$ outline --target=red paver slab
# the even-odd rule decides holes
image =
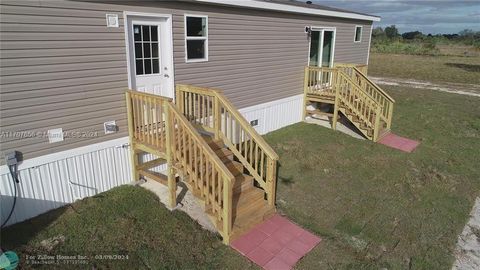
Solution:
[[[292,267],[276,257],[275,257],[267,263],[263,268],[267,270],[288,270],[292,269]]]
[[[295,264],[304,256],[320,243],[321,239],[317,236],[307,231],[286,218],[279,215],[274,215],[269,219],[258,225],[242,236],[232,242],[231,246],[249,259],[265,269],[272,270],[292,269]]]
[[[257,247],[249,253],[247,255],[248,258],[252,261],[261,266],[263,266],[269,262],[274,256],[274,254],[266,250],[261,247]]]
[[[259,246],[259,245],[269,236],[264,233],[256,229],[254,229],[249,232],[236,240],[231,244],[231,246],[243,255],[246,255],[253,250]]]
[[[406,138],[396,135],[392,133],[389,133],[379,140],[379,143],[402,151],[410,153],[410,152],[414,151],[416,147],[420,144],[420,142]]]

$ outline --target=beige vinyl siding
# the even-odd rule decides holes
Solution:
[[[317,17],[305,15],[212,6],[189,3],[154,1],[143,2],[139,1],[112,3],[72,1],[13,1],[5,0],[1,3],[0,30],[0,110],[2,135],[11,131],[34,131],[45,132],[49,129],[62,127],[67,132],[81,131],[98,133],[98,137],[88,138],[66,138],[64,142],[49,144],[46,137],[16,138],[1,136],[1,156],[5,151],[20,150],[26,159],[120,137],[126,136],[126,117],[123,91],[128,87],[126,53],[122,11],[173,14],[173,31],[175,79],[177,83],[186,83],[221,88],[236,106],[241,108],[300,94],[302,90],[303,70],[308,58],[308,42],[304,29],[305,25],[336,27],[335,62],[366,63],[371,22],[364,21]],[[209,16],[209,62],[185,63],[184,30],[184,13]],[[106,28],[105,13],[118,13],[120,28]],[[120,129],[118,133],[104,136],[103,123],[115,119]],[[355,25],[363,25],[362,43],[353,43]]]

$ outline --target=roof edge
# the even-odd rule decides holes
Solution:
[[[294,6],[277,3],[256,1],[252,0],[194,0],[197,2],[201,2],[206,3],[240,7],[254,8],[258,9],[271,10],[286,12],[306,14],[333,17],[364,20],[377,22],[381,20],[381,18],[377,16],[369,15],[365,15],[354,13],[348,12],[334,11],[310,8],[298,6]]]

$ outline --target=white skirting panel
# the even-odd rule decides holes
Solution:
[[[259,134],[264,134],[298,122],[302,121],[303,94],[298,95],[269,102],[249,107],[243,108],[239,110],[248,122],[258,119],[258,125],[254,127]]]
[[[117,186],[131,182],[129,150],[125,145],[128,141],[128,137],[114,140],[31,159],[19,164],[19,178],[20,182],[17,186],[17,200],[14,212],[8,223],[13,224],[25,220],[79,199],[105,191]],[[13,182],[6,166],[2,166],[0,170],[0,198],[1,224],[9,214],[13,201]]]

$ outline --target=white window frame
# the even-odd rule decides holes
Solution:
[[[184,37],[185,57],[185,61],[186,63],[207,62],[209,53],[208,46],[208,17],[207,15],[189,14],[184,14]],[[206,25],[205,32],[205,36],[199,37],[188,37],[187,34],[187,17],[205,18]],[[187,40],[204,40],[205,42],[205,57],[201,59],[188,59],[187,46]]]
[[[354,31],[354,43],[361,43],[363,34],[363,26],[361,25],[356,25]],[[358,42],[356,39],[357,28],[358,28],[362,29],[360,31],[360,36]]]

